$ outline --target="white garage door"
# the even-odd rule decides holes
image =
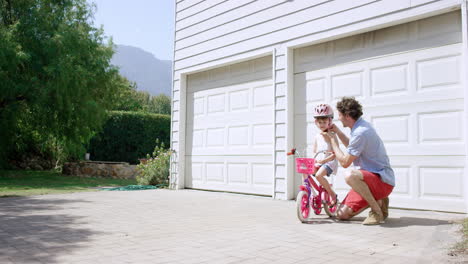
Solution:
[[[186,187],[191,188],[271,195],[273,190],[273,167],[272,163],[273,143],[273,94],[271,57],[267,57],[192,75],[188,79],[187,106]]]
[[[391,206],[411,208],[465,212],[464,181],[465,167],[464,106],[461,64],[461,29],[459,12],[454,12],[443,15],[354,36],[297,50],[296,54],[295,95],[295,146],[307,145],[310,149],[313,138],[317,132],[312,117],[312,109],[318,102],[327,102],[335,106],[337,101],[343,96],[354,96],[364,105],[364,118],[372,123],[384,141],[393,167],[396,174],[396,187],[391,196]],[[340,168],[334,182],[342,199],[349,188],[345,183],[342,176],[344,169]],[[300,183],[299,175],[296,175],[296,186]],[[350,135],[347,127],[345,131]]]

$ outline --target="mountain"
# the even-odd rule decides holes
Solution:
[[[137,90],[142,91],[146,91],[153,95],[157,95],[162,93],[171,96],[171,84],[172,74],[171,69],[172,65],[172,61],[168,60],[159,60],[151,53],[137,47],[122,45],[117,45],[115,53],[110,63],[120,68],[120,73],[129,80],[137,84]]]

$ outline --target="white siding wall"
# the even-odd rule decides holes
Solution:
[[[292,199],[291,184],[286,176],[288,169],[287,160],[285,155],[287,146],[291,144],[288,121],[292,113],[290,95],[293,82],[289,81],[294,73],[286,66],[292,62],[291,56],[293,48],[327,41],[435,15],[459,8],[461,0],[288,0],[176,0],[176,5],[173,100],[171,147],[179,152],[173,157],[172,170],[173,181],[184,187],[183,177],[177,177],[184,174],[184,157],[179,154],[185,154],[185,84],[187,75],[266,55],[273,54],[273,76],[275,99],[275,153],[274,157],[275,165],[274,197],[281,199]]]
[[[287,114],[286,109],[287,105],[286,88],[286,54],[285,49],[275,48],[274,57],[274,72],[275,76],[274,80],[275,92],[275,165],[274,182],[275,180],[274,189],[274,198],[279,199],[287,199],[286,183],[287,179],[286,158],[286,140],[287,118]]]
[[[181,2],[177,4],[175,44],[175,70],[179,71],[189,67],[209,61],[217,60],[221,58],[287,41],[291,39],[319,33],[334,28],[348,25],[359,21],[363,21],[401,10],[406,10],[412,7],[416,7],[424,2],[429,2],[433,4],[437,2],[457,2],[455,1],[374,0],[296,0],[292,1],[278,0],[261,1],[245,0],[232,0],[228,1],[208,0],[193,4],[198,1]]]

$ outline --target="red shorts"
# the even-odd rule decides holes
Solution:
[[[363,175],[364,180],[368,186],[375,199],[375,200],[379,200],[389,196],[393,189],[393,186],[383,182],[380,178],[380,175],[364,170],[359,170]],[[350,191],[342,202],[344,204],[351,208],[355,212],[357,212],[368,206],[367,201],[363,199],[361,195],[356,192],[352,189]]]

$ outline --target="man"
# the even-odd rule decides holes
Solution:
[[[329,132],[322,133],[326,141],[330,143],[338,161],[342,167],[347,168],[353,163],[360,168],[358,169],[348,170],[345,174],[345,181],[352,188],[338,209],[337,213],[337,217],[342,220],[347,220],[358,214],[370,206],[371,210],[368,217],[363,222],[364,225],[376,225],[382,223],[388,217],[388,197],[392,191],[395,184],[395,178],[394,173],[390,165],[386,150],[382,141],[371,124],[361,118],[362,114],[362,105],[353,97],[344,97],[337,104],[338,116],[344,127],[348,127],[352,130],[349,139],[339,128],[334,125]],[[339,146],[338,137],[346,148],[346,153],[343,153]]]

